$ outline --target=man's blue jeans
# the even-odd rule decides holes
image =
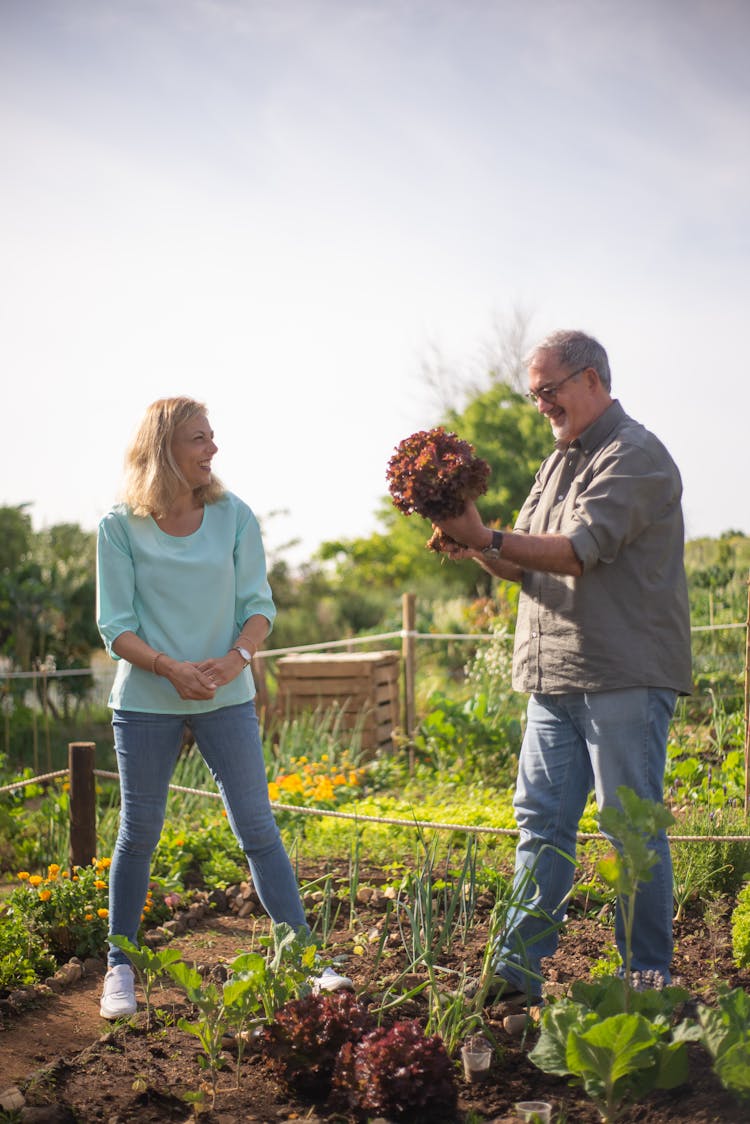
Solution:
[[[188,716],[114,710],[113,726],[121,789],[120,825],[110,872],[109,933],[126,936],[135,944],[149,882],[151,859],[160,837],[164,821],[169,785],[180,750],[184,726],[187,720],[200,751],[218,785],[232,829],[246,855],[260,901],[274,922],[287,922],[296,929],[306,923],[296,880],[271,810],[257,718],[253,701]],[[129,962],[125,954],[110,946],[109,965]]]
[[[527,905],[511,911],[495,968],[516,987],[538,994],[541,986],[540,959],[552,955],[557,947],[557,925],[564,916],[573,881],[577,828],[590,791],[594,790],[598,807],[618,804],[616,788],[626,785],[641,797],[661,803],[668,733],[677,693],[668,689],[628,688],[619,690],[552,695],[532,694],[528,704],[528,721],[520,756],[514,807],[520,835],[516,853],[515,892]],[[671,860],[666,832],[649,841],[659,860],[637,894],[631,961],[633,970],[657,969],[669,983],[672,952],[673,889]],[[625,952],[623,919],[618,907],[615,925],[616,944],[624,963]]]

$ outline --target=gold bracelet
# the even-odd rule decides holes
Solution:
[[[152,660],[151,666],[151,670],[154,675],[158,674],[156,667],[157,662],[160,657],[166,654],[162,651],[158,651],[154,656]]]

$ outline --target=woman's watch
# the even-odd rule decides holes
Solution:
[[[246,667],[251,663],[252,655],[246,648],[238,645],[232,647],[231,651],[237,651],[241,656],[244,662],[243,666]]]
[[[502,531],[496,530],[492,530],[492,536],[491,543],[480,552],[484,557],[492,560],[501,558],[501,554],[504,535]]]

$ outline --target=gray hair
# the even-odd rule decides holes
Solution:
[[[573,369],[591,367],[596,371],[605,390],[609,392],[611,388],[611,375],[607,353],[603,346],[594,338],[578,330],[560,330],[550,334],[534,347],[525,360],[527,366],[531,365],[539,352],[546,351],[555,351],[558,357],[560,364]]]

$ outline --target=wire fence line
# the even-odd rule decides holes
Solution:
[[[519,835],[519,828],[500,828],[487,825],[459,824],[447,822],[379,816],[306,806],[292,805],[271,801],[271,807],[276,811],[290,812],[302,815],[335,818],[358,823],[368,823],[411,828],[452,831],[459,831],[464,833],[515,837]],[[709,843],[750,842],[750,835],[670,835],[670,842],[688,843],[692,842]],[[65,769],[28,778],[0,787],[0,795],[29,785],[38,784],[69,775],[69,770]],[[169,789],[174,792],[221,800],[219,792],[170,783]],[[600,833],[578,832],[577,841],[603,841],[607,838]],[[101,778],[119,780],[119,773],[111,771],[94,769],[94,776]]]
[[[259,649],[254,656],[254,660],[266,660],[286,655],[335,649],[393,640],[461,641],[488,642],[498,639],[497,633],[427,633],[404,628],[394,631],[270,649]],[[0,680],[48,679],[52,680],[70,677],[91,675],[95,677],[101,673],[101,669],[89,667],[69,669],[44,668],[28,671],[5,671],[0,668]],[[691,626],[691,632],[697,633],[748,628],[747,621]],[[508,633],[506,639],[512,641],[512,634]]]

